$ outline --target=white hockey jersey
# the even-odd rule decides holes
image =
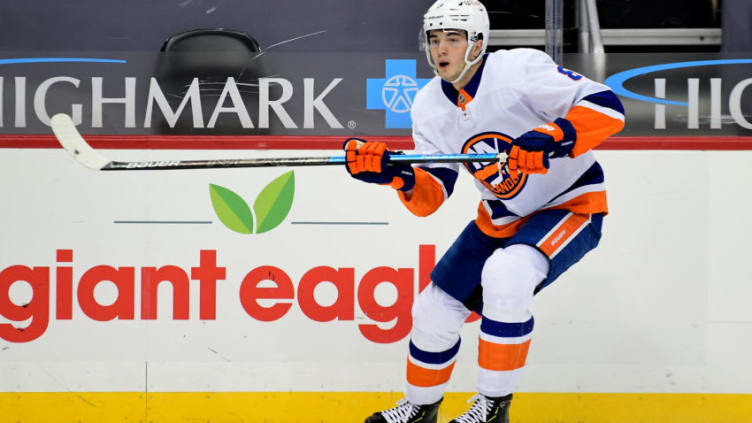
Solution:
[[[503,163],[468,163],[463,166],[474,178],[481,195],[477,223],[487,235],[502,237],[511,236],[530,214],[538,210],[552,208],[566,208],[578,213],[607,212],[602,170],[590,150],[624,125],[624,111],[617,97],[605,86],[557,65],[543,52],[532,49],[513,49],[487,54],[483,63],[466,87],[458,92],[448,83],[436,77],[417,93],[411,111],[415,152],[421,154],[485,153],[507,151],[514,139],[540,125],[562,118],[570,121],[576,133],[575,146],[570,157],[552,158],[547,174],[511,174]],[[416,171],[416,186],[409,202],[401,192],[399,197],[414,214],[423,216],[432,213],[451,194],[458,170],[459,164],[434,164],[420,166]]]

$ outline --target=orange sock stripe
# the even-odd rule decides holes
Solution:
[[[520,344],[496,344],[479,338],[479,349],[478,362],[481,368],[496,371],[507,371],[522,368],[525,364],[530,344],[530,340]]]
[[[413,386],[424,387],[431,387],[440,385],[448,382],[451,376],[455,362],[454,360],[449,366],[442,369],[427,369],[419,366],[413,363],[408,359],[407,362],[407,382]]]

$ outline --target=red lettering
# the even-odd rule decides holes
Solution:
[[[72,310],[73,296],[72,267],[57,267],[56,272],[56,316],[58,320],[72,320]],[[59,249],[56,253],[58,263],[69,263],[73,261],[73,250],[63,250]]]
[[[212,320],[216,319],[216,286],[217,280],[225,280],[226,276],[226,267],[216,267],[216,250],[200,250],[200,263],[199,267],[191,267],[191,279],[200,281],[200,310],[199,317],[203,320]]]
[[[176,266],[169,265],[157,269],[154,267],[145,267],[141,269],[141,319],[152,320],[157,319],[158,299],[158,285],[162,282],[168,282],[172,284],[173,300],[173,320],[185,320],[189,319],[189,281],[187,273],[182,269]]]
[[[366,324],[358,325],[360,332],[369,340],[379,343],[388,343],[395,342],[403,338],[410,332],[412,325],[411,308],[414,297],[414,288],[413,269],[407,268],[394,269],[389,267],[377,267],[366,273],[361,280],[358,289],[358,301],[363,312],[370,318],[378,322],[386,322],[397,319],[392,329],[383,330],[378,325]],[[382,282],[392,283],[398,291],[397,299],[394,304],[385,307],[378,304],[374,297],[375,287]]]
[[[134,267],[125,267],[115,268],[111,266],[101,265],[90,269],[81,277],[78,287],[78,301],[83,312],[89,317],[98,321],[108,321],[117,318],[121,320],[130,320],[134,318]],[[115,301],[109,305],[102,305],[97,302],[94,296],[94,288],[103,281],[111,281],[116,285],[118,293]]]
[[[298,301],[302,312],[312,320],[322,322],[334,320],[354,320],[354,268],[344,268],[336,269],[325,266],[319,266],[310,270],[303,275],[298,286]],[[335,285],[338,293],[336,302],[330,306],[322,306],[315,301],[314,292],[317,285],[326,281],[331,282]]]
[[[31,323],[25,328],[19,329],[10,324],[0,324],[0,338],[10,342],[28,342],[38,338],[45,332],[48,326],[49,318],[49,267],[38,267],[30,268],[26,266],[16,265],[7,268],[0,273],[0,314],[9,320],[19,322],[32,318]],[[24,281],[30,284],[33,292],[30,302],[26,305],[19,306],[10,301],[10,286],[19,281]]]
[[[294,299],[294,288],[291,280],[287,274],[282,270],[273,266],[262,266],[254,269],[245,276],[241,284],[240,291],[240,296],[241,304],[248,315],[258,320],[267,322],[277,320],[285,315],[291,307],[292,303],[277,303],[269,307],[263,307],[258,304],[258,299],[285,299],[290,300]],[[277,287],[259,287],[258,284],[263,281],[271,281],[275,283]]]
[[[431,283],[431,273],[436,263],[436,249],[434,245],[419,245],[417,269],[407,268],[376,267],[365,273],[358,285],[356,298],[355,269],[351,267],[316,266],[304,273],[296,286],[286,272],[275,266],[260,266],[248,272],[241,282],[239,294],[242,307],[249,316],[260,321],[269,322],[279,320],[288,313],[296,299],[302,313],[314,322],[354,321],[356,302],[372,324],[359,324],[358,329],[370,342],[387,343],[399,341],[409,334],[412,327],[411,308],[417,288],[419,292]],[[54,313],[58,320],[69,320],[73,319],[74,293],[84,315],[96,321],[133,320],[135,312],[136,268],[99,265],[86,270],[75,285],[73,263],[73,249],[56,249]],[[192,280],[199,281],[199,319],[216,319],[217,282],[226,278],[226,268],[217,265],[217,252],[213,250],[200,250],[199,266],[184,269],[175,265],[140,267],[140,317],[144,320],[158,319],[159,286],[166,282],[172,289],[172,319],[185,320],[190,318]],[[28,342],[40,337],[48,328],[50,316],[50,268],[15,265],[0,271],[0,314],[14,324],[0,324],[0,338],[13,342]],[[32,299],[25,305],[15,305],[11,299],[11,286],[16,282],[27,282],[33,289]],[[398,293],[394,303],[384,307],[375,300],[375,290],[382,283],[392,284]],[[99,303],[94,293],[101,282],[112,282],[118,291],[112,304]],[[325,282],[333,284],[336,290],[336,298],[332,304],[328,299],[324,305],[316,300],[316,291]],[[26,328],[18,329],[16,322],[30,321]],[[478,320],[479,316],[473,314],[467,321]]]

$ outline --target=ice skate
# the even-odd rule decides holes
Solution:
[[[509,423],[509,408],[512,398],[512,394],[501,397],[491,398],[478,394],[470,399],[475,401],[468,411],[451,421],[450,423]]]
[[[398,402],[396,407],[375,413],[366,419],[364,423],[436,423],[438,408],[442,401],[441,399],[435,403],[426,405],[419,405],[410,403],[407,399],[403,399]]]

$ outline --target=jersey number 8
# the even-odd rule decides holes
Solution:
[[[580,75],[570,70],[563,67],[563,66],[559,65],[557,68],[558,72],[567,76],[571,79],[575,81],[576,81],[582,78],[582,75]]]

